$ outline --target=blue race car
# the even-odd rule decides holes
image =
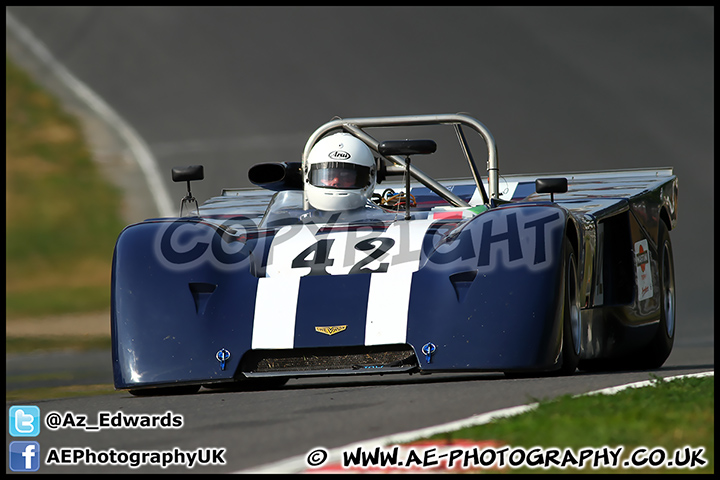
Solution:
[[[671,168],[535,175],[500,175],[495,142],[487,127],[463,113],[335,119],[319,127],[309,138],[300,161],[256,164],[248,172],[250,181],[260,188],[229,189],[199,205],[191,194],[191,182],[203,179],[203,166],[175,167],[172,179],[188,184],[178,218],[154,218],[126,227],[119,236],[113,257],[111,322],[115,387],[138,395],[195,392],[204,387],[278,386],[292,378],[306,376],[477,371],[503,372],[508,375],[568,375],[581,370],[653,369],[661,366],[672,351],[675,328],[675,290],[672,246],[668,232],[676,226],[678,181]],[[470,175],[466,179],[435,180],[416,167],[422,156],[436,154],[438,138],[449,132],[459,146],[456,157],[469,165]],[[465,131],[478,134],[487,150],[487,171],[484,179],[475,163]],[[401,137],[395,132],[430,128],[438,136]],[[390,138],[379,142],[376,131]]]

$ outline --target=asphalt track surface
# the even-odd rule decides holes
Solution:
[[[157,165],[174,210],[185,188],[170,181],[171,166],[204,164],[206,177],[192,188],[200,202],[219,193],[222,187],[247,186],[246,168],[261,161],[298,161],[309,133],[335,115],[343,117],[468,112],[490,128],[498,144],[501,173],[558,172],[621,168],[673,166],[680,182],[679,224],[673,233],[678,301],[676,347],[664,366],[652,374],[668,376],[714,369],[714,8],[645,7],[607,8],[494,7],[360,8],[350,7],[190,8],[9,7],[8,11],[71,73],[130,126]],[[284,389],[249,392],[204,391],[195,395],[137,399],[127,394],[35,402],[43,412],[74,412],[95,420],[98,412],[183,415],[184,425],[179,430],[43,430],[36,439],[42,447],[92,447],[96,450],[154,450],[226,448],[224,467],[143,467],[138,472],[235,472],[306,453],[317,446],[338,447],[365,439],[435,425],[530,401],[648,379],[648,372],[579,374],[569,378],[507,379],[497,374],[474,374],[291,380]],[[7,375],[22,368],[51,372],[63,360],[111,383],[109,353],[107,363],[82,357],[8,358]],[[132,162],[124,158],[113,172],[121,172],[138,202],[128,214],[134,222],[161,212]],[[463,165],[427,160],[420,168],[438,178],[466,175]],[[12,52],[50,86],[58,81],[22,47]],[[43,472],[129,472],[128,467],[82,466],[40,467]],[[99,131],[112,138],[112,126],[97,120]]]

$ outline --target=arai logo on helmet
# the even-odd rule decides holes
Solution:
[[[334,160],[346,160],[350,158],[351,156],[349,153],[342,150],[336,150],[329,153],[328,157]]]

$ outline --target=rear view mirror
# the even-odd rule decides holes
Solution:
[[[174,167],[172,170],[172,178],[174,182],[180,182],[184,181],[187,182],[187,195],[181,200],[180,217],[183,217],[183,210],[186,203],[189,205],[194,203],[197,216],[199,216],[199,206],[196,199],[192,196],[190,185],[190,181],[200,180],[204,180],[204,169],[202,165],[193,165],[185,167]]]
[[[432,140],[393,140],[389,141],[385,141],[379,144],[378,151],[382,156],[393,155],[400,155],[405,156],[421,154],[430,154],[435,152],[437,148],[436,142]]]
[[[410,155],[423,154],[430,154],[435,152],[437,148],[436,142],[432,140],[396,140],[394,141],[384,141],[378,145],[378,152],[384,156],[396,155],[405,156],[405,193],[406,199],[405,203],[406,207],[405,219],[408,220],[411,218],[410,211],[410,178],[411,174],[410,165]]]
[[[554,202],[554,193],[566,193],[568,190],[568,185],[567,178],[563,177],[559,177],[557,178],[540,178],[536,179],[535,183],[536,193],[550,193],[551,197],[551,201]]]
[[[172,180],[175,182],[189,181],[202,180],[204,179],[204,169],[202,165],[191,165],[193,166],[179,167],[174,167],[172,170]]]

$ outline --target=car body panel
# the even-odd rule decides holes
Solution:
[[[610,358],[632,352],[649,342],[657,330],[661,307],[657,243],[660,221],[671,231],[677,224],[677,179],[670,168],[532,175],[502,175],[495,186],[486,182],[483,186],[492,196],[486,205],[474,178],[438,180],[445,190],[438,193],[434,184],[413,186],[411,192],[417,202],[408,221],[398,212],[370,204],[360,213],[335,215],[310,209],[297,189],[226,189],[200,206],[198,216],[152,219],[129,226],[118,237],[113,260],[111,321],[115,388],[136,389],[180,385],[206,385],[266,377],[404,372],[472,371],[547,371],[558,367],[563,335],[564,238],[570,239],[577,256],[580,305],[580,358],[588,359]],[[568,191],[550,195],[535,193],[535,179],[554,176],[567,178]],[[377,189],[403,189],[403,182],[385,182]]]

